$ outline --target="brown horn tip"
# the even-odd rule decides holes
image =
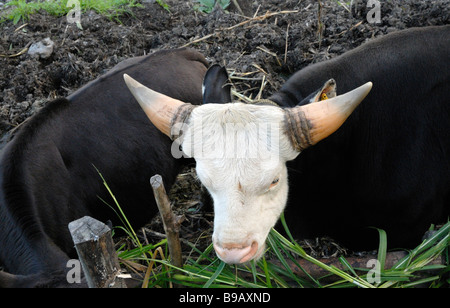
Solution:
[[[181,118],[185,122],[188,118],[190,113],[194,107],[193,105],[179,101],[168,96],[155,91],[143,85],[126,74],[123,75],[124,79],[127,86],[152,123],[162,132],[173,139],[174,135],[172,129],[175,123],[178,123]]]

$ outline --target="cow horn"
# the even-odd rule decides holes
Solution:
[[[177,100],[165,95],[152,90],[138,82],[125,73],[124,75],[124,79],[129,89],[144,111],[153,124],[163,133],[173,139],[174,139],[171,129],[175,122],[181,121],[185,121],[194,107],[193,105]]]
[[[370,91],[373,83],[369,82],[351,91],[339,96],[326,100],[295,107],[285,109],[285,117],[286,131],[294,148],[299,152],[310,146],[314,145],[334,132],[341,126],[352,112],[367,95]]]

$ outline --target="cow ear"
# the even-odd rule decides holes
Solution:
[[[310,103],[317,102],[325,100],[332,98],[336,96],[336,83],[334,79],[330,79],[320,88],[316,91],[312,93],[300,102],[298,105],[299,106],[305,105]]]
[[[210,67],[206,73],[204,78],[202,92],[203,90],[203,104],[214,103],[227,103],[231,102],[231,84],[229,81],[228,74],[225,68],[219,65],[215,64]]]

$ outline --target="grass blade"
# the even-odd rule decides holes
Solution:
[[[204,288],[209,288],[209,287],[215,280],[220,274],[223,270],[226,264],[225,262],[221,261],[219,265],[214,273],[211,277],[205,284],[203,287]]]
[[[387,236],[385,231],[377,228],[377,229],[379,233],[380,243],[379,241],[378,257],[378,261],[380,266],[379,270],[383,273],[385,268],[385,264],[387,249]]]

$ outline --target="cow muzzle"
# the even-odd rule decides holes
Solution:
[[[246,244],[233,244],[235,243],[220,244],[220,245],[214,242],[213,246],[219,258],[223,261],[229,264],[235,264],[244,263],[254,259],[257,254],[259,245],[255,240],[250,245]]]

